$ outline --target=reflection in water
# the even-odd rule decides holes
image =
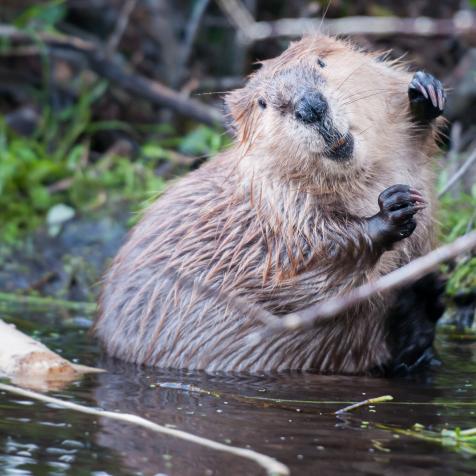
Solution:
[[[152,369],[144,369],[95,356],[93,344],[84,335],[79,339],[73,329],[47,344],[63,348],[66,358],[81,357],[81,363],[107,368],[109,373],[89,376],[53,396],[110,410],[136,414],[151,420],[234,446],[247,447],[276,458],[290,467],[293,474],[433,474],[475,474],[476,459],[433,443],[422,441],[379,428],[380,424],[409,428],[416,422],[433,429],[476,426],[476,345],[472,343],[452,343],[446,340],[440,342],[440,356],[445,365],[412,379],[379,379],[325,376],[309,374],[283,374],[256,376],[208,375],[202,373],[162,372]],[[110,474],[227,475],[264,474],[263,470],[253,462],[119,422],[58,409],[10,395],[0,395],[0,474]],[[348,403],[386,394],[394,395],[395,402],[357,410],[352,414],[336,416],[332,413]],[[433,402],[455,402],[467,405],[454,406]]]

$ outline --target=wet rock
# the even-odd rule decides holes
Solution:
[[[124,204],[116,210],[105,210],[94,215],[78,216],[62,224],[62,230],[55,236],[50,236],[47,228],[38,231],[14,247],[0,243],[0,290],[11,292],[20,290],[54,296],[64,299],[87,301],[95,300],[98,290],[97,284],[100,280],[109,260],[115,255],[127,232],[127,223],[130,216],[128,212],[129,206]]]

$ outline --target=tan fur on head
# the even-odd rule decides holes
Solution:
[[[148,211],[118,255],[105,279],[96,331],[110,353],[130,361],[165,367],[217,370],[260,370],[313,369],[323,372],[364,373],[388,361],[385,320],[394,296],[377,297],[316,329],[277,336],[259,343],[250,343],[246,336],[263,326],[247,309],[235,305],[237,298],[251,307],[260,306],[276,314],[299,310],[308,305],[346,291],[363,282],[385,274],[430,249],[433,237],[432,214],[432,176],[428,161],[434,150],[436,125],[419,128],[410,119],[407,91],[411,75],[398,65],[379,61],[375,55],[361,52],[349,43],[320,35],[307,37],[291,45],[280,57],[265,61],[244,87],[229,94],[226,101],[235,124],[236,140],[232,147],[173,185]],[[418,214],[418,225],[412,236],[398,243],[393,251],[376,253],[365,218],[378,212],[377,196],[386,188],[400,182],[418,189],[430,202],[430,206]],[[331,134],[325,137],[316,128],[298,122],[292,113],[297,97],[309,91],[319,93],[327,100]],[[353,151],[340,161],[329,156],[343,137],[353,136]]]
[[[247,158],[246,165],[259,175],[278,170],[282,173],[285,180],[291,177],[301,176],[321,182],[325,179],[340,178],[370,171],[390,155],[403,155],[413,152],[412,131],[415,127],[408,116],[408,104],[407,91],[411,75],[395,63],[379,61],[377,54],[371,54],[360,51],[349,43],[324,36],[311,36],[293,44],[277,58],[263,62],[260,70],[253,74],[245,87],[229,94],[226,99],[235,127],[238,142]],[[297,122],[291,113],[293,103],[301,91],[313,89],[323,93],[329,103],[330,116],[341,133],[350,132],[355,138],[355,147],[353,157],[347,164],[337,163],[322,156],[323,146],[322,138],[308,127]],[[262,110],[259,105],[261,99],[270,104]],[[325,68],[319,65],[319,60],[325,62]]]

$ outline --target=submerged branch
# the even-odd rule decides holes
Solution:
[[[290,475],[288,467],[273,458],[251,450],[227,445],[180,430],[175,429],[160,425],[137,415],[107,411],[98,408],[94,408],[55,398],[6,384],[0,383],[0,390],[12,393],[44,402],[54,404],[55,406],[96,416],[108,418],[133,424],[147,429],[159,434],[163,434],[177,438],[212,449],[248,459],[253,461],[265,469],[268,475]]]
[[[305,405],[339,405],[346,404],[353,405],[361,402],[349,401],[323,400],[305,400],[285,399],[268,397],[258,396],[244,396],[243,399],[250,400],[268,401],[274,403],[286,403],[298,405],[298,404]],[[408,401],[396,401],[391,401],[386,402],[391,405],[404,406],[431,406],[458,407],[476,407],[476,401],[471,401],[459,402],[447,400],[418,402]],[[231,398],[231,396],[227,394],[227,398]]]
[[[387,402],[394,400],[393,396],[389,395],[385,395],[383,396],[377,397],[364,400],[345,407],[335,412],[336,415],[342,414],[364,406],[371,405],[378,403]]]

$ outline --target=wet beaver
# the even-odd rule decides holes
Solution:
[[[412,76],[403,66],[361,51],[344,41],[317,35],[294,43],[276,59],[266,60],[243,88],[230,93],[226,99],[237,139],[230,148],[170,187],[148,210],[115,259],[105,279],[95,331],[110,354],[132,362],[170,368],[241,371],[300,369],[331,373],[362,374],[401,366],[410,367],[425,357],[432,345],[434,322],[441,310],[436,306],[437,286],[430,277],[423,295],[412,293],[413,304],[402,309],[395,295],[379,296],[312,330],[279,333],[258,342],[246,338],[264,325],[235,304],[237,299],[279,315],[304,308],[310,304],[346,292],[360,284],[387,273],[431,249],[433,242],[433,181],[430,159],[435,150],[438,121],[446,100],[441,82],[421,71]]]

